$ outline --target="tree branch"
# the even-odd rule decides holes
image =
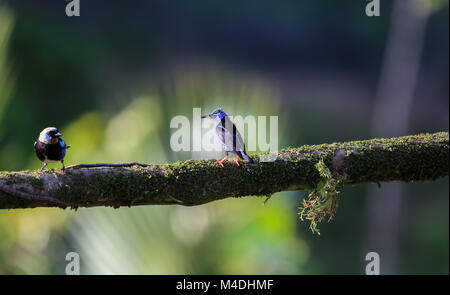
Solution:
[[[307,146],[285,149],[279,152],[277,160],[273,162],[264,162],[258,161],[253,165],[243,163],[238,167],[232,162],[225,162],[225,168],[220,167],[215,160],[191,160],[162,165],[132,163],[118,164],[81,164],[68,167],[66,174],[54,169],[44,173],[36,171],[0,172],[0,209],[43,207],[78,207],[109,206],[118,207],[123,206],[177,204],[189,206],[202,204],[230,197],[257,196],[269,196],[279,191],[312,189],[316,187],[321,177],[315,165],[322,159],[326,166],[346,184],[392,181],[423,181],[432,180],[449,175],[449,132],[436,133],[386,139],[377,139]],[[256,160],[258,155],[253,155]]]

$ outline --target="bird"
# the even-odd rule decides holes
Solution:
[[[231,121],[226,113],[220,108],[217,108],[210,113],[211,114],[201,116],[201,118],[210,118],[216,123],[215,130],[217,136],[222,145],[222,147],[226,153],[225,157],[216,161],[224,168],[223,162],[228,158],[230,152],[238,156],[234,160],[237,166],[239,166],[239,158],[243,158],[245,160],[249,163],[253,164],[254,162],[252,158],[246,153],[245,146],[244,142],[239,132],[236,127]]]
[[[63,139],[62,140],[62,135],[56,127],[47,127],[41,131],[39,137],[36,142],[35,140],[34,147],[38,159],[44,163],[43,167],[39,171],[44,172],[46,167],[48,163],[57,162],[61,161],[62,165],[62,171],[65,172],[64,159],[66,155],[66,150],[71,147],[67,145]]]

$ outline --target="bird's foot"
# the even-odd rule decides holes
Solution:
[[[239,161],[239,157],[238,157],[234,159],[234,163],[235,162],[237,166],[240,166]]]
[[[217,162],[223,167],[224,167],[223,162],[224,161],[227,159],[229,155],[228,154],[227,152],[226,155],[223,159],[217,159]]]

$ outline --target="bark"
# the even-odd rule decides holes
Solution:
[[[309,190],[315,188],[320,179],[320,175],[315,166],[322,158],[328,168],[346,184],[353,184],[373,182],[377,183],[389,181],[428,181],[447,176],[449,172],[449,132],[433,133],[387,139],[378,139],[306,146],[281,150],[274,162],[262,162],[257,160],[262,154],[254,155],[255,165],[244,163],[237,167],[232,161],[224,161],[225,167],[220,167],[214,159],[206,160],[191,160],[162,165],[130,163],[120,164],[82,164],[69,167],[65,173],[58,170],[49,170],[44,173],[37,171],[0,172],[0,209],[44,207],[76,208],[81,207],[104,206],[118,207],[123,206],[176,204],[189,206],[198,205],[230,197],[259,196],[269,196],[276,192],[292,190]]]

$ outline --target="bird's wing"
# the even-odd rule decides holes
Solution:
[[[60,139],[59,138],[59,143],[61,147],[61,148],[66,149],[71,147],[69,146],[67,146],[64,140]]]
[[[224,117],[221,121],[216,127],[216,133],[223,146],[227,147],[231,151],[238,151],[245,150],[245,145],[243,140],[239,132],[236,127],[231,121],[228,117]]]

